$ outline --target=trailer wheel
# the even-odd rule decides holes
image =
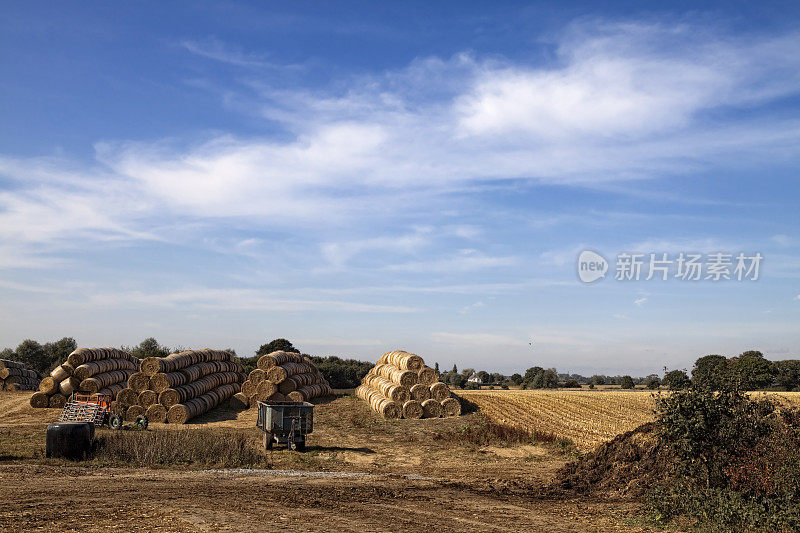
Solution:
[[[136,419],[135,424],[138,430],[146,430],[147,428],[149,423],[148,418],[144,415],[139,415]]]
[[[264,432],[263,443],[264,441],[264,446],[265,450],[271,450],[273,446],[274,442],[273,435],[271,432]]]
[[[295,442],[295,451],[302,452],[306,451],[306,444],[305,439]]]
[[[118,414],[113,414],[109,419],[109,427],[113,430],[121,430],[123,423],[123,418]]]

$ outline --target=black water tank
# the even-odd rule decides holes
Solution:
[[[90,422],[58,422],[48,426],[46,436],[46,456],[57,458],[61,457],[65,458],[78,460],[86,458],[89,454],[91,450],[94,433],[94,424]]]

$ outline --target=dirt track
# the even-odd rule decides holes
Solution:
[[[105,531],[118,528],[128,531],[252,531],[290,529],[300,531],[452,531],[474,529],[493,531],[645,531],[650,529],[631,525],[639,507],[635,502],[546,498],[539,489],[569,457],[549,445],[482,445],[440,440],[440,434],[450,434],[479,421],[476,413],[454,419],[385,421],[373,415],[362,401],[347,396],[317,407],[315,429],[307,454],[282,451],[271,452],[269,459],[273,469],[344,473],[347,477],[316,476],[300,477],[286,473],[263,474],[180,469],[112,468],[90,463],[76,465],[43,458],[44,427],[58,417],[58,410],[28,408],[24,404],[29,394],[0,394],[0,528],[4,531]],[[223,427],[243,432],[257,441],[259,432],[254,427],[255,410],[238,412],[221,409],[188,425],[188,429]],[[186,429],[156,424],[154,431]],[[358,471],[369,476],[352,477]]]
[[[632,506],[618,504],[611,513],[606,504],[536,500],[520,495],[476,491],[466,487],[431,481],[411,480],[388,476],[363,479],[268,477],[248,475],[146,470],[90,470],[71,467],[3,466],[0,470],[0,482],[4,486],[0,518],[0,526],[5,531],[40,529],[47,531],[106,530],[122,527],[129,531],[264,531],[288,528],[299,531],[448,531],[472,529],[487,531],[615,531],[637,531],[613,518],[629,512]]]

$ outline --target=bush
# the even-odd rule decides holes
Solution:
[[[350,359],[342,359],[335,356],[326,357],[310,356],[311,359],[328,381],[331,387],[337,389],[346,389],[358,387],[362,379],[369,371],[373,367],[372,363]]]
[[[564,388],[581,388],[581,384],[574,379],[568,379],[564,384]]]
[[[620,379],[620,387],[623,389],[635,389],[635,384],[632,377],[628,375],[624,376]]]
[[[692,388],[657,399],[659,439],[670,448],[676,457],[675,470],[672,480],[661,485],[649,495],[648,502],[651,516],[660,522],[682,515],[693,517],[706,528],[724,530],[796,530],[800,525],[800,415],[795,411],[779,411],[774,404],[766,400],[753,400],[737,390],[727,390],[716,393],[708,389]]]

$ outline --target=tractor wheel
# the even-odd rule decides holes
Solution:
[[[146,430],[149,422],[147,417],[144,415],[140,415],[136,418],[135,423],[135,425],[137,429],[142,430]]]
[[[113,414],[109,419],[109,427],[113,430],[120,430],[123,425],[123,421],[122,417],[118,414]]]

